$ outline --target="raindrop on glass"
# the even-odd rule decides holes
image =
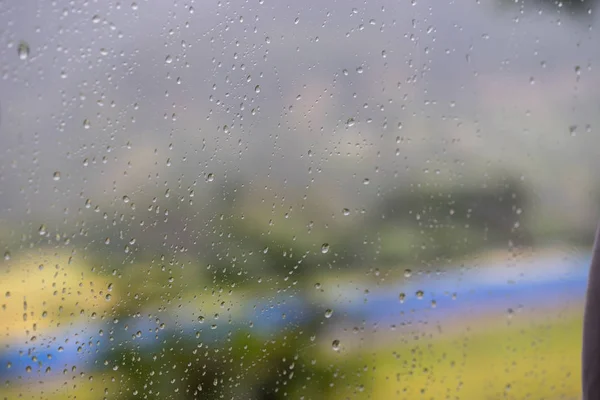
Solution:
[[[340,341],[336,339],[337,340],[333,340],[332,345],[332,349],[335,351],[339,351],[340,349]]]
[[[569,132],[571,136],[576,136],[577,132],[577,125],[571,125],[569,128]]]
[[[22,41],[19,44],[17,49],[19,57],[22,60],[26,60],[29,56],[30,50],[29,46],[26,42]]]

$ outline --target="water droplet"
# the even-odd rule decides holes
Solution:
[[[92,17],[92,21],[95,25],[96,24],[100,22],[100,18],[97,14]]]
[[[90,121],[88,119],[84,119],[83,124],[84,129],[89,129],[91,125]]]
[[[363,183],[364,185],[368,185],[370,182],[369,178],[364,178]]]
[[[165,61],[167,64],[171,64],[172,62],[172,57],[169,55],[167,55],[165,59]]]
[[[569,132],[571,136],[576,136],[577,132],[576,133],[577,129],[577,125],[571,125],[569,128]]]
[[[255,89],[255,93],[258,93],[256,94],[260,93],[261,90],[260,85],[256,85],[254,91]]]
[[[349,118],[346,122],[346,127],[350,127],[354,126],[355,122],[354,118]]]
[[[399,300],[402,304],[403,303],[406,297],[405,293],[401,292],[399,295]]]
[[[363,72],[363,68],[364,67],[360,66],[356,68],[356,72],[359,74],[362,74]]]
[[[11,255],[9,251],[6,251],[4,254],[4,260],[8,261],[9,260],[11,259]]]
[[[331,309],[327,309],[324,314],[325,318],[330,318],[332,316],[333,312]]]
[[[328,253],[330,247],[328,243],[324,243],[321,247],[321,252],[324,254]]]
[[[404,274],[405,277],[407,278],[411,277],[412,273],[413,272],[409,269],[405,269]]]
[[[205,179],[209,182],[213,182],[214,180],[214,175],[213,173],[210,173],[207,175],[207,179]]]
[[[332,349],[335,351],[339,351],[340,349],[340,341],[336,339],[337,340],[333,340],[332,345]]]
[[[61,175],[60,171],[55,171],[53,174],[53,180],[55,181],[59,181],[61,177]]]
[[[38,232],[41,236],[45,236],[47,232],[47,229],[45,225],[43,224],[42,224],[39,229]]]
[[[350,210],[347,208],[343,208],[342,212],[344,216],[346,216],[350,215]]]
[[[29,45],[26,42],[22,41],[19,44],[17,49],[19,57],[21,60],[25,60],[29,57],[30,49]]]
[[[130,202],[130,198],[129,197],[125,195],[125,196],[122,197],[122,199],[124,203],[128,203]]]
[[[424,295],[424,292],[422,290],[418,290],[416,293],[416,296],[418,299],[422,299]]]

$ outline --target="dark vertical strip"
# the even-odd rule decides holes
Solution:
[[[583,332],[582,361],[582,392],[584,400],[600,400],[600,225],[596,232],[590,269],[589,274],[584,315]]]

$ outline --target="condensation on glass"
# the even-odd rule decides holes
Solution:
[[[583,296],[600,191],[597,150],[599,33],[596,1],[502,0],[476,1],[204,1],[4,1],[0,2],[0,270],[0,399],[67,399],[577,399],[580,395],[579,351]]]

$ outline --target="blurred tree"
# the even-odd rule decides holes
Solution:
[[[444,187],[413,185],[411,190],[399,190],[383,200],[380,207],[385,218],[384,228],[377,227],[381,232],[384,245],[384,257],[388,262],[427,261],[444,255],[449,257],[461,255],[488,247],[505,246],[509,240],[516,245],[530,244],[531,235],[520,222],[528,211],[529,199],[527,190],[519,180],[509,177],[474,186],[464,187]]]

